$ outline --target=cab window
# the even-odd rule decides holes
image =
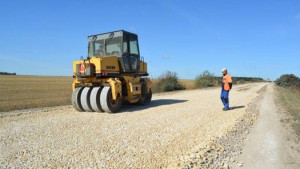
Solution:
[[[109,55],[120,54],[121,52],[121,37],[115,37],[117,38],[106,39],[105,43],[106,47],[106,53]]]
[[[138,46],[138,45],[136,37],[131,37],[129,40],[130,49],[130,53],[133,54],[139,55]]]
[[[127,53],[128,51],[127,45],[127,41],[124,41],[123,44],[123,53]]]

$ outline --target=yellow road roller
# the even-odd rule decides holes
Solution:
[[[86,59],[82,58],[79,60],[73,61],[73,76],[74,80],[72,85],[73,91],[71,100],[74,108],[78,111],[85,112],[101,112],[114,113],[120,110],[122,103],[135,103],[145,105],[149,104],[151,102],[152,94],[151,90],[152,86],[151,80],[147,76],[149,75],[147,71],[147,64],[140,55],[137,35],[123,30],[117,31],[88,36],[88,56]]]

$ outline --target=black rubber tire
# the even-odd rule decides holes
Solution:
[[[100,95],[100,100],[101,106],[104,111],[108,113],[114,113],[118,111],[121,108],[122,104],[122,98],[120,97],[116,97],[118,98],[114,101],[112,97],[112,95],[111,88],[109,86],[104,86]]]
[[[92,109],[97,112],[105,112],[102,108],[100,102],[100,95],[103,88],[104,87],[94,87],[91,92],[90,97],[90,104]]]
[[[84,110],[88,112],[92,112],[94,110],[91,108],[90,101],[90,96],[92,89],[92,87],[84,87],[84,88],[81,93],[80,99],[81,105]]]
[[[138,103],[142,105],[146,105],[150,104],[152,97],[152,92],[150,89],[150,91],[143,96],[142,96],[138,102]]]
[[[78,111],[83,112],[84,110],[82,107],[80,99],[81,93],[84,88],[82,87],[78,87],[77,89],[76,87],[72,94],[72,98],[71,99],[73,107]]]

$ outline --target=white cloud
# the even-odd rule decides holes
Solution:
[[[171,57],[167,55],[163,55],[164,60],[165,59],[169,59]]]
[[[136,28],[134,26],[130,26],[129,29],[132,31],[136,31]]]

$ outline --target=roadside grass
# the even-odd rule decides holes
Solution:
[[[72,89],[71,85],[73,80],[72,77],[65,77],[43,76],[34,76],[4,75],[0,75],[0,111],[6,111],[22,109],[30,108],[43,107],[55,106],[62,105],[67,105],[71,104],[71,98]]]
[[[291,122],[292,120],[292,126],[294,129],[297,135],[300,136],[300,90],[288,88],[285,88],[276,86],[278,97],[278,101],[288,113],[292,117]]]

